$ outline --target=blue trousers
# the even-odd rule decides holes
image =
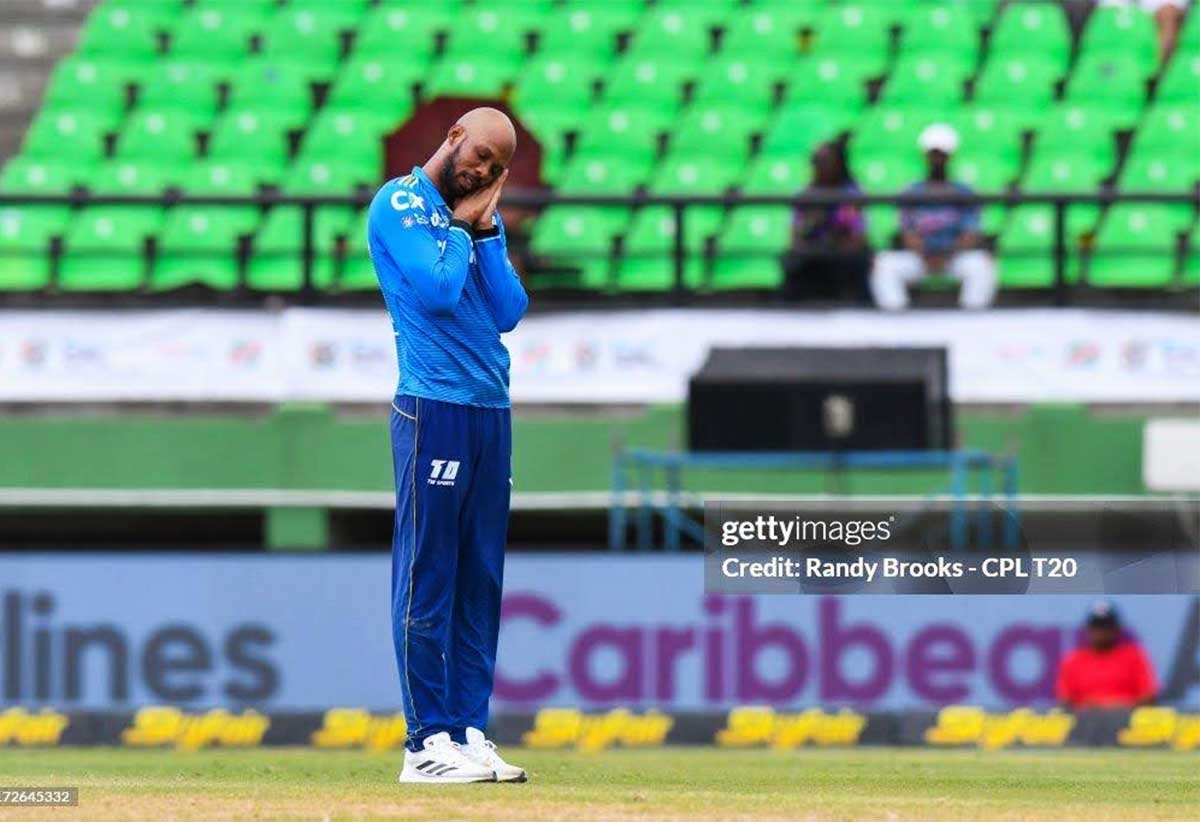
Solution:
[[[392,553],[392,625],[410,750],[419,750],[426,737],[445,731],[462,743],[466,727],[486,729],[498,640],[504,558],[511,488],[511,410],[482,408],[401,395],[393,400],[391,430],[397,498]]]

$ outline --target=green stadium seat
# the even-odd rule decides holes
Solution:
[[[1037,54],[1054,61],[1060,69],[1065,69],[1069,60],[1071,48],[1071,33],[1066,15],[1058,2],[1045,2],[1010,3],[1001,11],[991,35],[989,46],[993,55],[998,54],[1021,53]]]
[[[15,194],[67,194],[77,184],[85,180],[91,172],[92,167],[80,167],[73,163],[59,160],[19,156],[11,159],[5,164],[0,175],[0,192]]]
[[[1170,283],[1174,276],[1177,222],[1169,207],[1156,204],[1132,203],[1118,203],[1111,208],[1101,223],[1087,269],[1087,282],[1097,286],[1134,287],[1161,287]]]
[[[258,192],[260,182],[268,182],[261,179],[261,166],[251,162],[210,159],[203,162],[188,165],[178,181],[179,188],[188,195],[231,196],[252,196]],[[239,233],[248,233],[258,222],[259,210],[257,206],[212,206],[233,222]]]
[[[970,150],[962,149],[952,158],[950,172],[952,179],[967,185],[977,191],[985,193],[999,193],[1016,181],[1019,170],[1019,158],[994,154],[986,148]]]
[[[1121,128],[1131,127],[1136,121],[1144,104],[1146,95],[1145,79],[1135,61],[1117,55],[1096,54],[1079,59],[1068,81],[1065,98],[1067,102],[1077,102],[1103,108],[1109,112],[1114,124]]]
[[[891,248],[900,228],[900,210],[894,206],[880,205],[864,207],[864,216],[865,230],[868,242],[873,248],[880,249]]]
[[[675,286],[674,253],[676,238],[676,221],[674,209],[664,206],[649,206],[636,211],[624,238],[622,258],[616,267],[616,284],[621,290],[640,291],[667,291]],[[703,267],[698,255],[702,252],[708,239],[717,233],[723,219],[723,208],[704,206],[687,208],[684,217],[684,246],[689,256],[685,264],[685,284],[689,289],[701,286],[703,279]]]
[[[378,165],[361,158],[345,157],[333,157],[323,158],[310,157],[298,159],[285,175],[283,189],[285,193],[299,196],[342,195],[352,193],[355,188],[376,188],[380,183],[381,171]]]
[[[788,74],[785,101],[790,105],[801,103],[818,103],[828,109],[840,109],[850,115],[857,115],[867,104],[867,89],[866,80],[869,74],[869,66],[852,57],[824,56],[805,59]]]
[[[886,150],[873,152],[852,148],[849,159],[850,170],[864,192],[886,194],[897,193],[924,178],[925,174],[924,164],[919,154],[915,150],[908,154]]]
[[[369,209],[363,209],[359,214],[352,216],[349,227],[346,231],[346,239],[344,256],[335,250],[333,279],[334,285],[337,289],[344,292],[365,291],[377,292],[379,286],[378,281],[369,252],[368,233]]]
[[[1080,59],[1085,59],[1093,55],[1119,55],[1130,59],[1140,67],[1142,77],[1148,77],[1156,71],[1158,62],[1157,32],[1155,22],[1150,14],[1135,6],[1111,7],[1099,6],[1092,12],[1082,33],[1079,45]]]
[[[693,102],[697,104],[728,105],[735,104],[744,109],[755,109],[764,112],[774,105],[776,76],[780,65],[772,60],[736,58],[717,58],[709,62],[709,69],[697,83],[693,93]]]
[[[411,4],[400,6],[383,5],[370,11],[362,18],[356,38],[354,56],[358,58],[372,58],[395,62],[410,60],[419,65],[427,65],[435,51],[437,33],[449,29],[452,25],[454,9],[447,3]]]
[[[567,60],[574,60],[592,65],[606,65],[615,58],[618,32],[631,30],[637,15],[605,6],[590,7],[565,7],[547,16],[538,34],[537,51],[539,56]]]
[[[634,57],[656,57],[663,54],[670,54],[679,59],[696,60],[702,59],[710,50],[712,41],[709,25],[697,11],[705,6],[693,6],[691,11],[677,8],[652,11],[641,19],[633,33],[629,52]]]
[[[280,5],[279,0],[192,0],[192,5],[197,8],[204,9],[215,9],[224,11],[232,9],[262,18],[268,18],[277,11]]]
[[[658,135],[666,131],[674,120],[676,110],[636,105],[619,105],[593,112],[583,123],[577,150],[586,153],[617,153],[629,157],[632,162],[644,162],[650,160],[657,152]]]
[[[628,56],[617,62],[605,80],[604,99],[607,103],[629,103],[649,107],[665,108],[673,111],[681,105],[683,83],[701,73],[698,66],[694,61],[671,58],[642,58],[635,56]]]
[[[155,31],[163,27],[161,14],[165,4],[111,0],[95,7],[87,19],[80,33],[79,53],[92,56],[105,55],[118,55],[124,60],[146,62],[153,61],[159,50]]]
[[[191,161],[197,154],[197,132],[202,124],[198,114],[174,109],[162,109],[143,107],[131,113],[117,139],[116,156],[125,159],[137,158],[156,161],[162,164]]]
[[[312,11],[323,14],[334,14],[337,25],[343,30],[350,29],[360,21],[363,15],[376,5],[374,0],[340,0],[336,3],[331,3],[327,0],[288,0],[286,11]]]
[[[718,252],[713,267],[713,276],[708,285],[715,290],[725,290],[757,288],[778,288],[782,283],[781,258],[792,240],[792,210],[786,206],[774,205],[745,205],[730,210],[730,215],[716,241]]]
[[[1182,277],[1183,283],[1191,285],[1200,285],[1200,221],[1195,226],[1188,238],[1187,250]]]
[[[578,269],[582,283],[585,287],[602,288],[608,283],[611,251],[614,239],[629,222],[629,209],[563,205],[548,207],[536,220],[530,237],[530,250],[550,265]]]
[[[1191,105],[1164,103],[1159,103],[1147,111],[1137,130],[1133,143],[1138,148],[1159,150],[1165,152],[1190,152],[1200,156],[1200,104]],[[1200,92],[1200,83],[1196,88]]]
[[[618,290],[624,292],[655,292],[662,293],[672,290],[675,285],[675,263],[672,255],[663,253],[648,255],[637,255],[623,256],[617,263],[615,274],[615,284]],[[684,284],[686,289],[693,290],[700,288],[704,282],[704,262],[702,258],[692,255],[685,258],[684,271]]]
[[[1044,150],[1040,145],[1034,152],[1022,186],[1026,191],[1054,193],[1090,193],[1098,187],[1101,181],[1109,172],[1109,168],[1095,157],[1085,152]]]
[[[51,211],[43,207],[19,206],[0,206],[0,292],[33,291],[46,288],[51,281],[50,238],[61,234],[67,216],[60,211]]]
[[[625,254],[633,256],[660,256],[669,255],[675,247],[676,222],[674,209],[668,206],[649,206],[636,210],[628,229],[624,236],[623,250]],[[707,239],[717,234],[724,218],[724,209],[719,206],[689,206],[684,216],[684,245],[689,254],[696,254],[703,251]]]
[[[728,26],[746,11],[741,0],[709,0],[703,3],[697,3],[693,0],[656,0],[652,8],[652,12],[677,11],[694,17],[702,21],[704,25],[710,28],[723,28]]]
[[[720,43],[721,53],[729,59],[745,59],[751,56],[779,65],[800,58],[801,29],[812,26],[818,16],[814,8],[798,4],[793,6],[781,6],[761,8],[753,6],[733,18],[723,33]]]
[[[1055,282],[1055,262],[1054,257],[1055,225],[1053,208],[1038,204],[1025,204],[1013,207],[997,240],[998,274],[1001,287],[1007,288],[1049,288]],[[1078,268],[1078,254],[1077,235],[1069,233],[1067,239],[1068,266],[1066,272],[1068,281],[1074,281]]]
[[[1009,106],[1018,106],[1028,110],[1035,110],[1048,104],[1053,98],[1060,71],[1054,61],[1032,53],[994,53],[988,60],[975,83],[973,99],[978,102]]]
[[[735,184],[742,171],[742,166],[717,158],[688,156],[666,157],[649,187],[655,194],[670,195],[693,195],[720,194]]]
[[[942,110],[890,105],[881,103],[864,111],[856,123],[850,144],[857,150],[863,151],[886,150],[905,159],[920,160],[920,152],[917,142],[918,135],[925,126],[944,117]]]
[[[1118,182],[1118,189],[1124,192],[1185,194],[1194,193],[1197,181],[1200,176],[1200,156],[1193,152],[1175,150],[1167,152],[1139,148],[1128,155]],[[1183,204],[1164,204],[1164,211],[1172,215],[1174,228],[1181,232],[1190,227],[1194,214],[1193,205]]]
[[[731,209],[723,227],[717,238],[717,247],[721,254],[765,254],[776,256],[791,245],[792,209],[786,206],[742,206]]]
[[[383,136],[393,124],[389,112],[372,113],[335,111],[326,109],[319,114],[305,133],[300,148],[298,160],[340,159],[374,169],[375,176],[380,176],[383,168]]]
[[[107,131],[104,120],[90,113],[81,111],[53,110],[38,115],[30,125],[21,151],[22,156],[58,160],[69,157],[73,163],[84,165],[95,163],[104,155],[104,137]]]
[[[985,148],[1008,159],[1019,161],[1022,150],[1022,126],[1019,114],[1011,108],[985,103],[977,103],[963,108],[951,121],[959,133],[961,149],[967,151]]]
[[[477,59],[480,53],[480,43],[487,43],[487,57],[498,63],[516,63],[527,51],[527,34],[536,28],[544,14],[541,7],[534,4],[508,3],[503,8],[486,5],[464,9],[455,17],[453,26],[449,29],[445,49],[446,57],[461,59]]]
[[[574,131],[590,106],[594,94],[595,66],[583,61],[556,56],[536,58],[524,69],[514,91],[513,101],[520,117],[543,142],[560,146],[564,132]]]
[[[311,8],[282,10],[272,18],[268,27],[263,33],[262,54],[265,58],[292,61],[304,67],[307,77],[314,80],[329,78],[341,54],[341,31],[352,28],[356,15],[345,16],[336,10],[350,8],[343,4],[326,4],[325,11]]]
[[[109,124],[114,124],[119,121],[126,107],[128,96],[127,92],[128,64],[122,61],[73,56],[64,60],[56,66],[50,78],[41,109],[42,113],[63,110],[74,112],[85,111]]]
[[[820,143],[835,138],[841,129],[835,113],[820,105],[792,105],[782,110],[777,118],[769,125],[760,150],[763,156],[778,157],[792,157],[807,160],[813,148]]]
[[[208,62],[223,79],[227,79],[240,61],[249,55],[251,36],[266,27],[265,17],[235,5],[215,7],[203,6],[195,8],[185,13],[171,38],[170,55],[179,60]]]
[[[1196,90],[1200,85],[1200,45],[1195,53],[1187,53],[1180,49],[1172,58],[1158,83],[1156,90],[1156,100],[1161,103],[1168,102],[1183,104],[1195,104]],[[1188,20],[1200,19],[1200,14],[1188,14]]]
[[[929,54],[914,54],[899,58],[889,74],[880,99],[882,103],[893,105],[918,105],[951,107],[963,99],[964,91],[963,81],[971,71],[969,64],[959,59],[957,54],[952,52],[942,53],[933,52]]]
[[[518,74],[520,64],[506,57],[495,58],[490,53],[486,56],[481,54],[448,54],[430,68],[427,84],[422,88],[422,98],[429,99],[444,96],[502,97],[506,88]]]
[[[203,285],[216,290],[226,291],[235,289],[239,283],[239,267],[237,255],[237,237],[244,229],[235,218],[214,207],[182,206],[170,210],[158,240],[157,252],[150,275],[149,285],[152,290],[163,291],[190,285]]]
[[[967,4],[921,3],[905,19],[900,44],[900,55],[917,55],[926,56],[936,53],[948,53],[956,55],[972,69],[980,48],[979,21]]]
[[[291,128],[300,128],[307,119],[313,107],[313,97],[308,72],[304,65],[293,61],[273,60],[260,57],[246,61],[231,82],[229,108],[256,110],[265,113],[272,112],[286,120]]]
[[[1086,152],[1070,151],[1061,154],[1039,148],[1035,150],[1028,169],[1020,185],[1021,190],[1028,193],[1048,193],[1085,194],[1094,192],[1109,171],[1108,167]],[[1079,236],[1093,230],[1099,215],[1099,207],[1093,204],[1077,204],[1066,207],[1066,230],[1073,243]],[[1034,205],[1028,207],[1041,208],[1053,225],[1053,206]]]
[[[557,183],[558,191],[578,194],[629,194],[647,181],[651,168],[651,162],[631,162],[628,158],[618,155],[592,154],[577,154],[568,163]]]
[[[681,152],[722,157],[728,163],[742,163],[750,153],[751,134],[762,132],[766,118],[765,113],[755,110],[748,110],[735,105],[717,105],[695,104],[684,111],[677,128],[672,130],[669,137],[671,154]]]
[[[819,54],[855,53],[865,62],[874,64],[877,59],[881,69],[888,49],[890,20],[886,4],[849,2],[844,4],[829,7],[814,24],[814,50]]]
[[[402,122],[415,108],[414,88],[425,75],[428,67],[425,63],[407,56],[399,59],[391,55],[355,57],[345,63],[333,82],[326,105],[337,110],[372,111],[390,112],[397,123]]]
[[[742,193],[750,195],[790,195],[803,190],[808,184],[811,178],[811,164],[807,157],[801,156],[772,156],[762,155],[750,164],[739,187]]]
[[[290,117],[277,112],[247,108],[227,111],[213,126],[207,152],[209,157],[229,161],[239,161],[261,165],[269,169],[278,170],[288,160]]]
[[[531,251],[541,255],[568,255],[576,253],[607,255],[611,252],[613,238],[623,230],[630,220],[628,208],[619,208],[592,206],[555,205],[548,208],[538,217],[531,235]]]
[[[269,212],[252,240],[253,255],[249,261],[246,277],[246,286],[258,291],[299,291],[303,285],[303,215],[301,209],[293,206],[277,206]],[[313,285],[326,290],[333,284],[335,271],[334,258],[338,236],[344,235],[351,236],[350,227],[351,211],[341,207],[323,207],[315,210],[313,218]],[[360,233],[365,244],[365,230]]]
[[[139,108],[144,106],[159,109],[183,109],[206,118],[214,116],[218,106],[217,77],[209,65],[205,63],[177,60],[163,60],[147,72],[137,90],[137,103]]]
[[[178,166],[170,167],[152,161],[119,159],[115,159],[98,165],[90,175],[86,185],[90,192],[97,194],[133,195],[156,196],[163,194],[172,184],[172,177],[180,172]],[[156,205],[147,208],[157,209]]]
[[[1055,154],[1082,153],[1095,160],[1106,170],[1111,169],[1116,159],[1116,146],[1113,133],[1117,127],[1112,112],[1104,107],[1071,102],[1061,104],[1047,111],[1044,119],[1039,127],[1035,143],[1035,153],[1048,152]]]
[[[64,240],[64,253],[60,261],[58,286],[65,291],[130,291],[139,288],[146,278],[145,240],[156,233],[161,224],[162,210],[152,212],[120,206],[96,206],[82,210],[73,220]]]

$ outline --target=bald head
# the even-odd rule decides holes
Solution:
[[[425,167],[447,201],[452,203],[490,184],[500,176],[510,163],[516,148],[516,131],[510,119],[500,110],[488,107],[480,107],[467,112],[449,129],[446,140]]]
[[[468,136],[491,145],[503,158],[505,165],[510,161],[515,150],[517,137],[515,129],[509,117],[498,109],[487,107],[480,107],[467,112],[457,121],[456,126],[461,126]]]

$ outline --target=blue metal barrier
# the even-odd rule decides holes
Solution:
[[[703,526],[686,515],[683,504],[683,471],[688,468],[839,471],[869,469],[906,470],[947,469],[950,475],[948,494],[955,499],[965,499],[973,494],[986,501],[993,495],[993,473],[999,473],[1001,492],[1009,503],[1017,496],[1018,470],[1015,458],[973,449],[943,451],[741,452],[701,452],[657,451],[636,448],[619,451],[614,458],[612,481],[613,496],[609,516],[609,550],[626,550],[630,503],[628,496],[632,491],[636,510],[635,525],[637,549],[650,551],[655,510],[664,518],[664,550],[679,552],[683,535],[702,545],[704,538]],[[951,514],[951,546],[964,546],[968,531],[967,510],[956,507]],[[1018,538],[1019,522],[1017,511],[1010,507],[1005,523],[1005,543],[1012,546]],[[654,505],[654,471],[661,471],[665,481],[665,497],[662,505]],[[977,511],[981,540],[990,539],[991,529],[984,526],[992,511],[982,506]]]

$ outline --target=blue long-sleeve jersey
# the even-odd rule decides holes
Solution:
[[[368,212],[368,247],[394,330],[400,374],[398,393],[458,404],[486,407],[508,407],[510,357],[499,335],[513,329],[527,308],[528,298],[507,256],[505,230],[497,213],[493,230],[473,231],[471,225],[451,219],[451,209],[419,166],[410,175],[389,181],[376,193]]]

